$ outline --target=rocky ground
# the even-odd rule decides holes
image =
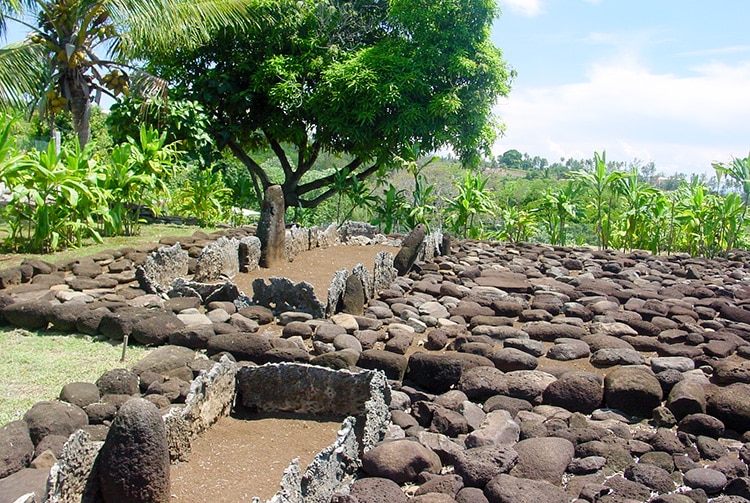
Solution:
[[[54,266],[30,260],[16,275],[0,274],[8,288],[1,298],[4,319],[16,326],[80,331],[117,340],[126,335],[140,343],[158,345],[186,357],[171,369],[135,368],[126,376],[105,376],[92,388],[61,394],[77,412],[29,412],[24,420],[8,424],[0,433],[0,445],[23,445],[20,456],[0,456],[0,493],[16,478],[31,476],[27,464],[42,451],[58,452],[68,429],[83,426],[102,433],[125,397],[140,392],[162,408],[184,399],[189,378],[211,361],[194,357],[195,350],[211,358],[225,353],[248,365],[279,361],[305,362],[337,368],[382,369],[392,382],[392,426],[385,441],[364,454],[361,478],[334,502],[566,502],[571,501],[750,502],[750,308],[750,267],[746,253],[719,260],[521,244],[516,245],[467,241],[453,244],[451,252],[416,267],[368,300],[362,313],[339,314],[324,321],[300,312],[277,315],[256,306],[234,312],[231,303],[217,302],[202,307],[189,298],[162,300],[138,289],[132,270],[148,250],[124,250]],[[50,415],[78,417],[63,429],[54,429],[44,422]],[[210,236],[195,236],[193,256]]]

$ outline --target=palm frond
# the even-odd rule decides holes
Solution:
[[[131,80],[131,89],[136,95],[145,99],[155,98],[166,99],[167,91],[167,82],[164,80],[140,69],[131,68],[129,72]]]
[[[48,67],[44,58],[44,51],[37,45],[31,43],[27,40],[10,44],[0,49],[0,106],[23,107],[34,97],[38,96],[41,83],[48,72]]]
[[[16,17],[25,13],[35,12],[37,4],[36,0],[0,0],[0,37],[5,37],[7,30],[7,20],[17,20]]]
[[[120,44],[112,48],[117,51],[113,56],[136,57],[145,49],[152,51],[168,51],[178,46],[187,47],[194,46],[210,39],[211,33],[223,27],[231,27],[241,29],[246,26],[258,26],[261,22],[256,7],[266,0],[154,0],[147,2],[136,0],[106,0],[106,4],[115,23],[120,26],[126,26],[128,30],[120,33]]]

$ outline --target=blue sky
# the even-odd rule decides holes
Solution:
[[[510,148],[547,158],[551,163],[561,157],[592,158],[594,151],[606,150],[608,160],[654,162],[657,170],[666,173],[713,173],[711,162],[730,162],[733,157],[747,157],[750,146],[750,1],[732,0],[499,0],[502,16],[494,22],[492,37],[510,66],[518,72],[510,96],[499,103],[496,110],[506,126],[505,136],[497,142],[492,152],[499,155]]]

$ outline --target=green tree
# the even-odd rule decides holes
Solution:
[[[477,162],[479,153],[487,153],[500,129],[492,110],[497,99],[508,94],[512,73],[503,61],[501,52],[489,40],[490,26],[498,11],[494,0],[352,0],[279,0],[260,10],[270,21],[261,27],[217,32],[210,42],[197,49],[179,49],[173,52],[146,51],[151,71],[167,79],[175,90],[174,97],[199,101],[211,115],[212,134],[220,146],[228,148],[248,169],[262,190],[274,183],[254,154],[269,147],[278,158],[283,172],[282,186],[288,207],[314,207],[335,193],[334,172],[322,173],[313,170],[322,152],[338,153],[348,161],[339,168],[360,182],[385,167],[393,168],[392,159],[416,142],[427,152],[451,147],[467,165]]]
[[[51,117],[66,110],[70,111],[74,128],[83,147],[90,139],[90,110],[92,99],[103,93],[115,96],[129,93],[131,87],[146,94],[151,94],[163,87],[163,82],[135,69],[128,64],[141,53],[142,47],[172,47],[206,40],[211,29],[231,23],[241,23],[247,16],[246,2],[239,0],[218,0],[201,2],[190,0],[0,0],[0,35],[4,32],[5,21],[13,20],[27,27],[30,32],[23,41],[10,44],[0,50],[0,103],[16,106],[26,106],[30,97],[39,111]]]
[[[205,164],[210,162],[214,148],[213,141],[207,132],[209,118],[200,104],[191,101],[167,100],[160,98],[142,99],[131,96],[122,99],[112,105],[106,118],[106,123],[109,128],[112,139],[115,143],[126,142],[128,137],[139,137],[139,128],[144,125],[166,133],[166,143],[180,142],[186,156],[193,157]]]

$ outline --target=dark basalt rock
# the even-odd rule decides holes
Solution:
[[[138,398],[127,401],[120,409],[111,426],[106,439],[97,457],[82,502],[91,502],[103,500],[109,503],[166,503],[170,500],[169,457],[169,450],[164,422],[156,406],[147,400]]]
[[[413,228],[407,236],[403,239],[401,248],[394,259],[393,264],[399,276],[405,275],[411,268],[419,256],[420,250],[427,234],[425,224],[419,224]]]

